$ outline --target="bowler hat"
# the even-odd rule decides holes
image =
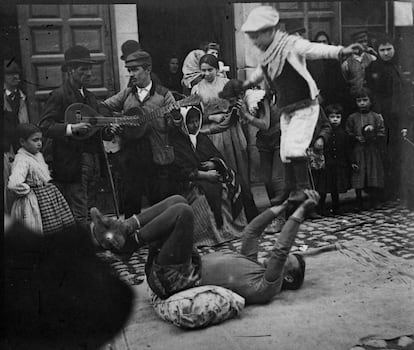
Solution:
[[[133,40],[126,40],[121,46],[121,48],[122,54],[120,58],[125,61],[127,56],[136,51],[141,50],[141,46],[137,41]]]
[[[278,11],[274,8],[270,6],[260,6],[253,9],[249,14],[244,24],[242,25],[241,30],[243,32],[255,32],[263,30],[277,25],[279,21],[279,15]]]
[[[90,51],[85,47],[83,46],[77,45],[72,47],[71,47],[65,51],[64,56],[65,61],[61,68],[63,72],[66,72],[68,67],[73,65],[80,64],[92,64],[97,62],[93,60],[92,60],[90,55]]]
[[[126,68],[138,66],[148,65],[152,65],[152,60],[150,55],[147,51],[138,50],[126,56],[125,61],[125,66]]]
[[[20,74],[21,72],[20,68],[17,63],[13,60],[4,60],[4,74]]]

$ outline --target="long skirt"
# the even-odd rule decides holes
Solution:
[[[218,228],[215,221],[214,215],[205,197],[198,188],[193,188],[187,197],[194,212],[194,246],[214,246],[241,237],[244,228],[247,224],[247,220],[243,209],[240,213],[237,218],[233,219],[230,201],[228,198],[228,194],[226,188],[223,188],[222,199],[222,208],[223,226]]]
[[[75,220],[67,202],[55,185],[49,183],[43,186],[32,187],[30,193],[26,196],[18,199],[13,206],[13,216],[18,219],[22,219],[25,223],[29,222],[29,227],[34,225],[37,226],[36,231],[44,234],[45,235],[57,233],[75,226]],[[41,228],[39,232],[38,218],[39,212],[41,219]]]
[[[238,123],[231,126],[226,130],[220,133],[208,135],[213,144],[222,155],[227,165],[237,173],[242,179],[245,184],[249,184],[249,174],[247,146],[247,141],[240,124]]]
[[[353,173],[352,178],[352,187],[356,189],[363,189],[369,187],[384,188],[384,172],[383,165],[380,153],[377,147],[373,143],[369,143],[365,145],[356,145],[353,152],[354,156],[354,162],[358,165],[359,169]]]

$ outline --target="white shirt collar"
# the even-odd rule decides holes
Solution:
[[[137,91],[138,97],[141,102],[143,101],[150,91],[152,87],[152,81],[150,81],[150,83],[146,86],[143,88],[141,88],[137,86]]]
[[[151,80],[150,83],[146,86],[143,88],[137,87],[138,93],[145,91],[148,92],[151,90],[153,84]]]
[[[7,97],[11,95],[13,92],[6,88],[5,89],[6,95]]]

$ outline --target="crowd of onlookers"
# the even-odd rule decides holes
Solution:
[[[87,88],[91,78],[93,61],[87,48],[75,45],[66,51],[62,70],[66,75],[66,81],[50,95],[43,109],[37,126],[29,123],[26,98],[20,86],[21,70],[15,61],[6,60],[4,66],[4,209],[36,231],[48,234],[78,224],[87,225],[89,212],[98,191],[97,179],[103,177],[113,183],[115,200],[125,218],[141,211],[144,196],[150,205],[174,194],[180,194],[187,198],[195,212],[196,244],[213,245],[240,236],[242,228],[259,213],[251,189],[250,169],[252,162],[247,144],[255,143],[260,157],[260,174],[271,202],[275,203],[283,196],[274,174],[284,174],[284,191],[291,189],[289,167],[280,170],[280,112],[276,106],[277,93],[264,84],[247,88],[241,80],[229,79],[229,68],[221,60],[220,46],[213,42],[203,44],[188,54],[182,63],[177,55],[169,55],[164,71],[152,72],[152,56],[142,49],[137,41],[129,40],[122,45],[122,58],[130,76],[129,85],[114,95],[101,102]],[[375,47],[371,47],[368,32],[362,31],[353,35],[352,40],[360,44],[363,50],[343,60],[323,59],[308,61],[307,66],[320,91],[318,97],[321,108],[306,161],[311,185],[320,193],[321,200],[316,212],[310,214],[311,218],[340,213],[340,194],[354,188],[358,211],[364,208],[364,192],[368,195],[370,208],[374,208],[382,201],[400,198],[413,209],[414,188],[413,179],[414,149],[410,138],[414,137],[413,86],[400,69],[393,41],[385,36],[376,38]],[[69,119],[68,107],[75,103],[85,104],[107,121],[99,128],[85,120]],[[328,33],[320,32],[314,38],[315,42],[330,44]],[[278,222],[274,222],[266,231],[278,232]],[[326,205],[327,193],[331,196],[331,206]],[[147,122],[137,122],[137,116],[147,118]],[[74,116],[85,112],[75,109]],[[251,140],[252,129],[257,140]],[[309,180],[296,178],[296,182]],[[111,176],[105,171],[110,168]]]

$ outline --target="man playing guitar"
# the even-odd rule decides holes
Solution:
[[[121,140],[121,148],[118,154],[122,177],[124,213],[126,218],[141,211],[141,196],[145,193],[151,205],[173,194],[169,182],[170,165],[174,159],[174,153],[172,147],[168,143],[168,113],[158,118],[153,119],[138,127],[124,126],[117,124],[112,124],[110,132],[115,135],[119,135]],[[105,100],[102,105],[113,112],[128,114],[146,114],[163,107],[171,106],[170,110],[176,107],[176,103],[171,91],[151,80],[152,58],[146,51],[139,50],[125,56],[125,66],[130,74],[132,86],[122,90],[117,94]]]
[[[66,108],[74,103],[83,103],[98,111],[98,103],[95,95],[86,88],[91,79],[93,61],[87,48],[82,46],[74,46],[65,51],[64,56],[65,60],[61,70],[67,74],[67,79],[61,86],[52,92],[48,99],[39,124],[44,136],[52,140],[51,150],[45,149],[44,153],[46,158],[52,157],[51,163],[52,177],[67,201],[77,222],[86,224],[88,216],[88,194],[90,194],[91,184],[99,170],[99,159],[98,155],[102,148],[100,141],[99,134],[83,139],[77,138],[88,133],[91,128],[90,123],[69,123],[65,121]]]

